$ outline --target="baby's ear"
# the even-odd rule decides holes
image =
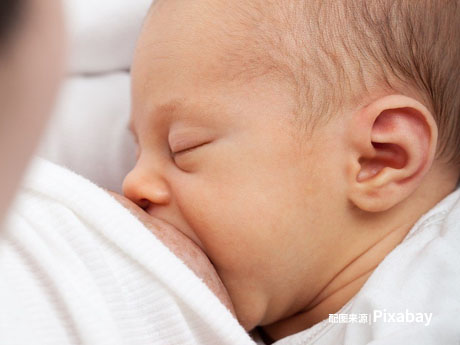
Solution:
[[[436,152],[438,129],[433,117],[429,110],[416,100],[402,95],[394,95],[381,98],[355,113],[351,120],[351,130],[349,137],[352,152],[349,163],[348,176],[350,189],[348,195],[350,201],[356,206],[364,211],[373,212],[379,212],[387,210],[402,201],[414,192],[420,184],[432,165]]]

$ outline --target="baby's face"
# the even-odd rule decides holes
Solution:
[[[259,324],[269,324],[297,311],[306,302],[302,298],[312,297],[319,292],[308,284],[314,280],[318,267],[324,266],[330,254],[324,249],[331,238],[324,229],[331,226],[335,195],[331,162],[339,153],[334,144],[332,130],[322,131],[301,145],[293,121],[294,102],[288,86],[266,75],[245,82],[227,78],[229,69],[238,69],[222,62],[221,56],[230,52],[222,51],[220,41],[232,39],[221,29],[219,13],[225,14],[225,9],[212,6],[226,6],[216,1],[162,1],[154,8],[147,19],[139,41],[132,72],[132,128],[138,143],[138,162],[123,182],[125,195],[143,207],[149,214],[172,224],[199,245],[211,260],[228,291],[240,321],[248,330]],[[304,293],[311,288],[311,295]]]

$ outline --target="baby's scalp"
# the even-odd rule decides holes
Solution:
[[[209,6],[209,11],[224,11],[225,15],[216,15],[216,18],[226,18],[220,25],[229,38],[215,43],[222,46],[222,63],[226,65],[226,80],[243,82],[263,75],[273,77],[287,84],[295,99],[298,124],[311,129],[316,123],[324,123],[344,106],[364,106],[379,96],[395,93],[404,94],[420,101],[431,111],[439,127],[439,140],[438,155],[456,164],[460,162],[460,93],[458,81],[460,77],[458,62],[460,58],[460,5],[458,0],[311,0],[289,0],[281,1],[271,0],[233,1],[229,3],[221,1],[224,6]]]

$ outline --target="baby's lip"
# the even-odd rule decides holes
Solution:
[[[207,255],[203,247],[201,242],[198,237],[194,234],[192,230],[188,229],[185,225],[182,227],[165,219],[160,216],[150,212],[148,210],[143,211],[148,215],[146,221],[150,220],[154,223],[161,228],[170,229],[172,228],[181,233],[185,237],[199,247],[202,252]]]
[[[210,289],[235,316],[234,309],[227,291],[211,262],[204,251],[191,239],[173,225],[161,219],[155,217],[149,214],[125,197],[115,193],[109,193],[135,216],[165,245],[186,265],[200,278],[207,284]]]
[[[155,230],[162,230],[165,232],[177,232],[182,233],[179,229],[172,224],[166,221],[159,218],[153,216],[149,214],[136,204],[126,197],[119,194],[113,192],[109,192],[114,198],[126,208],[148,228],[152,231],[151,227]]]

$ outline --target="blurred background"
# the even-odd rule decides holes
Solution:
[[[130,80],[129,75],[136,39],[152,0],[63,0],[67,20],[69,40],[68,70],[66,80],[62,87],[54,113],[37,154],[42,157],[68,168],[88,178],[103,187],[120,193],[123,178],[133,165],[135,157],[135,145],[127,129],[130,107]]]

